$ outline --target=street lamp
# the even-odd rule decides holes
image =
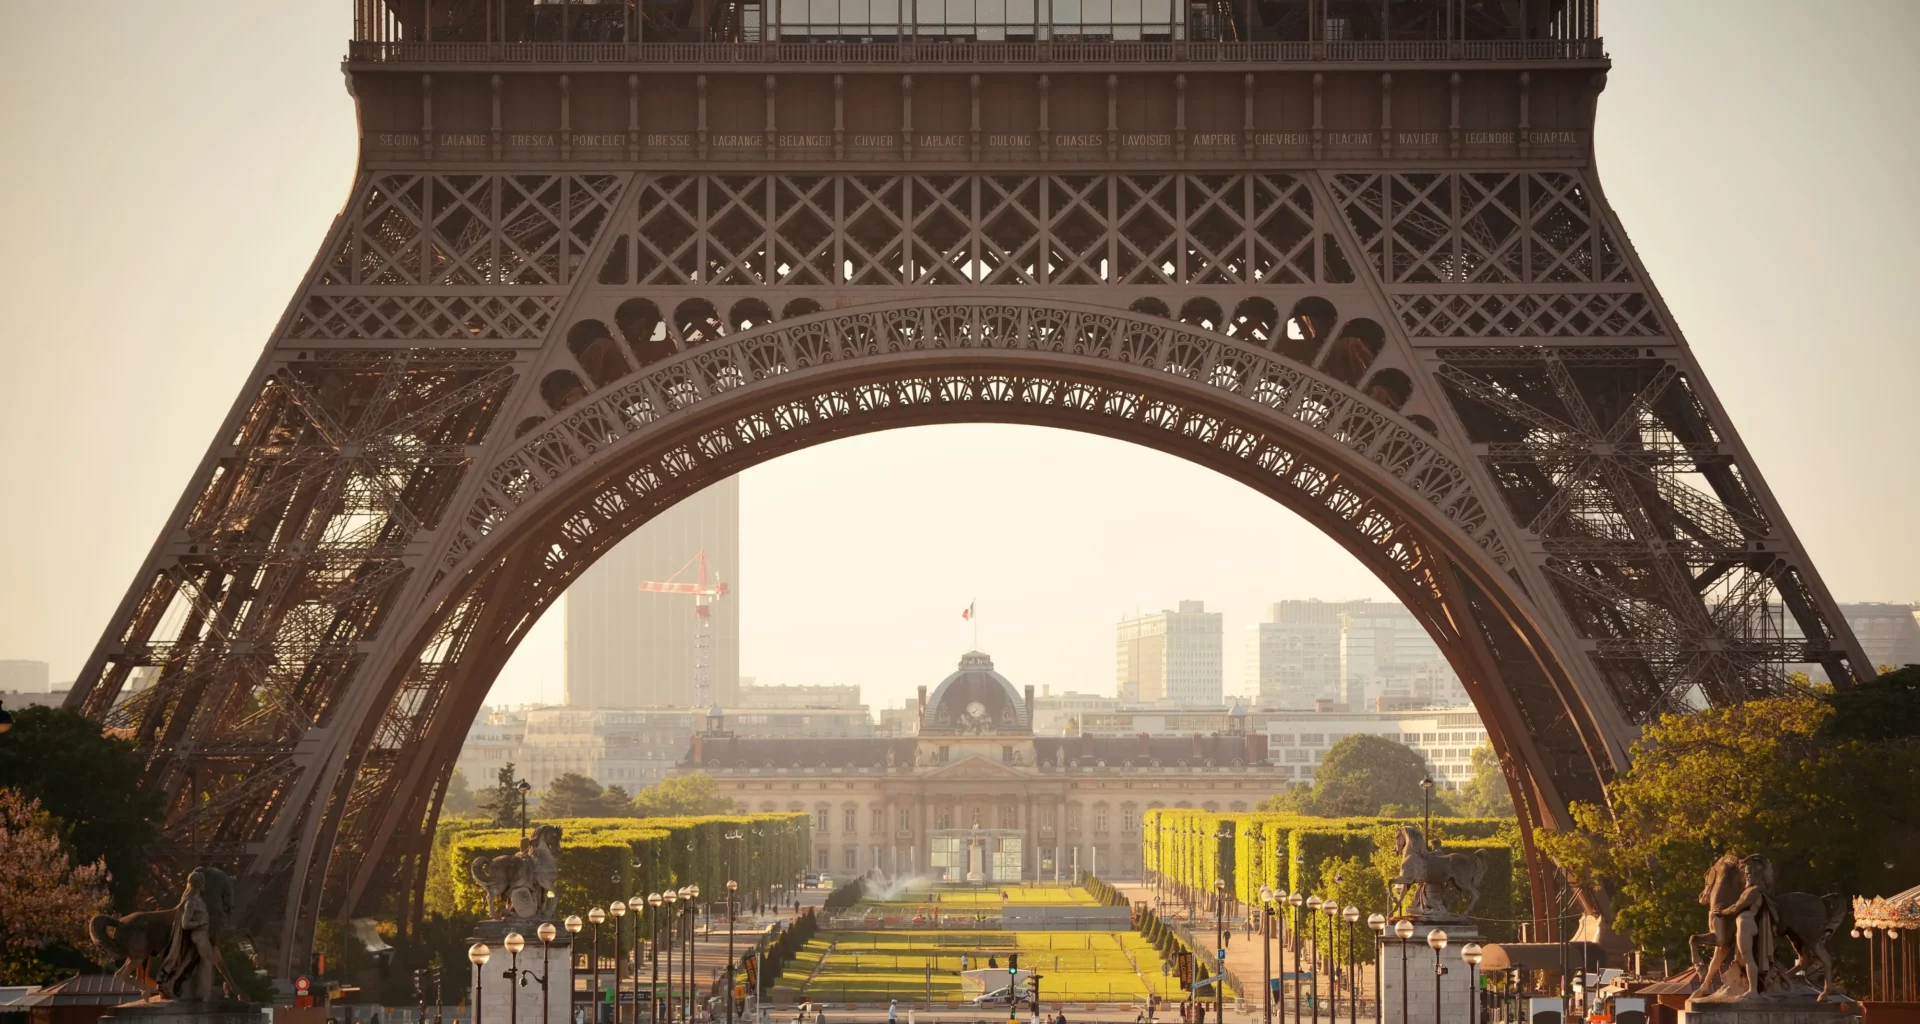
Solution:
[[[660,966],[659,919],[661,915],[659,911],[665,901],[662,894],[657,892],[648,895],[645,901],[652,911],[649,915],[650,929],[652,940],[649,956],[652,973],[649,996],[650,1019],[655,1024],[659,1022],[659,974]],[[636,962],[636,973],[639,966]]]
[[[666,1000],[668,1011],[667,1019],[671,1022],[673,1005],[671,992],[674,980],[673,957],[679,921],[673,912],[680,898],[677,891],[669,889],[659,894],[666,907],[663,917],[669,927],[668,940],[665,944],[667,985]]]
[[[1293,955],[1293,969],[1294,1019],[1297,1024],[1302,1020],[1301,989],[1299,982],[1301,951],[1301,944],[1299,931],[1301,907],[1306,903],[1305,894],[1294,892],[1284,898],[1293,911],[1290,929]]]
[[[515,787],[520,795],[521,807],[521,817],[520,828],[522,841],[526,838],[529,824],[528,813],[528,796],[532,787],[527,780],[521,779]]]
[[[606,909],[606,913],[614,917],[613,949],[615,953],[615,974],[613,990],[613,1014],[614,1024],[620,1024],[621,1012],[620,1000],[622,993],[622,964],[623,960],[620,936],[620,919],[629,911],[625,902],[618,900],[613,900]],[[639,927],[639,922],[636,918],[636,932]]]
[[[1434,952],[1435,1002],[1434,1024],[1441,1024],[1441,979],[1447,969],[1441,964],[1440,955],[1448,943],[1448,937],[1444,930],[1435,927],[1427,936],[1427,943]]]
[[[482,980],[485,974],[482,969],[491,957],[491,948],[485,942],[476,942],[468,949],[468,958],[475,968],[474,976],[475,980],[473,1024],[481,1024],[482,1014]]]
[[[593,938],[593,961],[591,971],[591,984],[593,1013],[592,1024],[601,1024],[598,1008],[602,999],[598,978],[600,966],[600,959],[598,947],[600,926],[606,919],[606,911],[597,906],[588,910],[587,919],[594,925]]]
[[[1384,938],[1388,921],[1384,915],[1376,912],[1368,916],[1368,926],[1375,933],[1377,941],[1375,956],[1374,971],[1376,986],[1376,1024],[1383,1024],[1382,962],[1384,955]]]
[[[584,919],[578,915],[569,915],[563,922],[566,929],[576,942],[577,936],[584,926]],[[569,978],[573,978],[573,962],[574,942],[570,942],[569,949]],[[571,1005],[574,987],[570,979],[568,988],[569,1010],[573,1007]],[[598,1024],[596,1019],[592,1024]],[[569,1019],[572,1013],[568,1013]],[[542,1024],[547,1024],[543,1020]]]
[[[625,902],[625,906],[636,917],[633,935],[633,950],[631,960],[631,978],[634,995],[633,1024],[639,1024],[639,1002],[638,998],[640,966],[644,940],[642,936],[642,922],[647,909],[646,899],[637,893]]]
[[[552,922],[542,922],[535,931],[542,944],[543,969],[541,976],[537,979],[542,989],[542,1011],[541,1024],[547,1024],[551,1021],[550,1008],[550,984],[551,962],[550,949],[551,943],[557,935],[557,930]]]
[[[1423,793],[1423,834],[1430,847],[1432,843],[1431,818],[1431,797],[1436,784],[1430,775],[1425,775],[1419,783]]]
[[[681,889],[682,900],[685,905],[685,933],[687,945],[685,952],[683,974],[686,986],[684,996],[684,1019],[690,1024],[694,1017],[695,953],[695,928],[699,914],[698,899],[700,891],[697,883]]]
[[[1357,1003],[1359,990],[1353,928],[1354,924],[1360,919],[1360,911],[1357,906],[1349,905],[1341,909],[1341,917],[1347,923],[1348,978],[1350,1007],[1349,1024],[1357,1024]]]
[[[1338,987],[1337,967],[1338,963],[1338,939],[1335,933],[1335,924],[1341,909],[1338,903],[1330,899],[1322,903],[1321,910],[1327,917],[1327,937],[1329,948],[1326,960],[1326,968],[1329,979],[1329,1019],[1337,1021]]]
[[[1272,1022],[1273,1001],[1272,997],[1271,938],[1274,890],[1269,886],[1263,885],[1259,891],[1262,910],[1261,929],[1263,960],[1263,1020],[1268,1024]]]
[[[1467,1024],[1477,1024],[1480,1000],[1479,996],[1478,967],[1483,957],[1483,948],[1478,942],[1469,942],[1461,949],[1462,960],[1467,963],[1470,969],[1469,984],[1469,1014]]]
[[[1415,930],[1413,923],[1404,918],[1394,923],[1393,930],[1400,943],[1402,950],[1402,995],[1403,1011],[1401,1024],[1410,1024],[1408,960],[1409,941]]]
[[[1224,952],[1225,941],[1224,934],[1224,914],[1227,887],[1224,878],[1216,877],[1214,888],[1216,916],[1216,950]],[[1224,1024],[1224,985],[1217,977],[1215,981],[1216,1003],[1216,1024]],[[1214,966],[1216,974],[1224,974],[1224,958],[1217,958]]]
[[[507,971],[503,972],[503,977],[510,981],[510,1024],[517,1024],[517,1010],[518,1000],[516,986],[523,983],[518,966],[518,956],[525,946],[524,937],[516,931],[509,931],[503,940],[503,944],[512,957],[511,965]]]
[[[739,890],[739,883],[729,877],[726,881],[726,1024],[733,1024],[733,893]],[[733,832],[733,836],[738,837],[740,832]]]
[[[1324,902],[1318,895],[1311,895],[1304,901],[1307,912],[1308,968],[1310,989],[1309,996],[1309,1008],[1314,1014],[1314,1020],[1318,1020],[1320,1005],[1318,994],[1319,957],[1318,938],[1319,938],[1317,913]]]

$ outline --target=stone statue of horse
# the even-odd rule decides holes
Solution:
[[[1395,835],[1395,851],[1402,859],[1398,875],[1391,880],[1393,884],[1418,888],[1407,910],[1415,917],[1430,916],[1448,913],[1438,894],[1450,886],[1466,895],[1466,903],[1462,912],[1469,912],[1477,901],[1487,866],[1480,850],[1471,853],[1443,851],[1429,845],[1422,828],[1403,824]]]
[[[517,917],[551,916],[555,908],[553,894],[558,878],[558,855],[561,839],[561,828],[548,824],[534,829],[531,835],[521,840],[518,853],[490,857],[478,856],[470,863],[470,875],[485,893],[489,918],[502,917],[501,908]]]

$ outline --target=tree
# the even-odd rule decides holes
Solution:
[[[64,971],[44,959],[50,947],[78,947],[87,941],[89,919],[109,908],[108,873],[103,857],[78,867],[71,863],[57,823],[34,799],[15,789],[0,789],[0,905],[7,909],[0,916],[0,984],[33,984],[47,981]]]
[[[441,805],[441,813],[459,816],[470,815],[478,811],[478,805],[469,783],[462,771],[457,768],[451,774]]]
[[[495,785],[490,789],[487,797],[479,803],[478,808],[481,814],[490,819],[499,827],[517,827],[521,824],[522,804],[522,795],[519,789],[513,762],[508,762],[497,770]]]
[[[103,857],[110,876],[109,889],[117,906],[128,906],[144,879],[147,847],[157,833],[164,812],[160,795],[143,787],[145,763],[130,743],[104,734],[99,723],[65,708],[29,707],[16,713],[14,726],[0,744],[0,785],[17,789],[54,819],[54,825],[76,862],[89,864]]]
[[[1257,804],[1256,811],[1271,813],[1312,813],[1309,808],[1313,788],[1303,783],[1294,783],[1284,786]]]
[[[639,817],[704,815],[724,813],[734,809],[733,801],[721,794],[716,781],[706,774],[692,774],[667,778],[655,786],[644,788],[632,799],[635,812]]]
[[[555,778],[542,795],[540,803],[540,815],[545,818],[602,817],[607,815],[607,794],[597,781],[577,773],[567,772]]]
[[[1628,768],[1607,788],[1612,811],[1590,804],[1573,805],[1574,830],[1537,833],[1541,846],[1575,881],[1612,891],[1618,923],[1642,948],[1680,954],[1688,935],[1705,930],[1704,910],[1695,902],[1708,866],[1722,853],[1764,854],[1774,862],[1777,891],[1891,893],[1910,884],[1907,853],[1920,844],[1920,744],[1902,730],[1920,718],[1920,668],[1909,668],[1838,692],[1814,690],[1691,714],[1665,716],[1644,730]]]
[[[1361,921],[1354,925],[1353,937],[1356,962],[1371,962],[1374,956],[1375,936],[1366,922],[1367,916],[1376,912],[1389,915],[1392,902],[1385,875],[1373,864],[1364,859],[1334,857],[1324,862],[1319,875],[1326,883],[1322,888],[1323,894],[1343,907],[1354,906],[1361,908]]]
[[[1462,784],[1453,802],[1459,813],[1469,817],[1491,817],[1512,818],[1516,815],[1507,781],[1498,756],[1488,744],[1482,744],[1473,751],[1471,757],[1472,777]]]
[[[1315,784],[1307,803],[1312,813],[1324,816],[1365,816],[1379,814],[1383,805],[1391,803],[1410,803],[1417,808],[1421,801],[1420,780],[1426,776],[1426,764],[1418,753],[1394,741],[1370,734],[1348,734],[1333,744],[1316,770]]]

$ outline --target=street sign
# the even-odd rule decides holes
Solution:
[[[310,979],[304,976],[296,978],[295,987],[297,993],[304,994],[310,991],[311,985]]]
[[[1224,962],[1226,958],[1226,949],[1222,947],[1217,950],[1217,958],[1220,962]]]

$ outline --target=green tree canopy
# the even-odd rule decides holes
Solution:
[[[1409,804],[1419,807],[1422,797],[1420,782],[1426,775],[1426,764],[1419,754],[1395,741],[1368,734],[1348,734],[1334,743],[1316,770],[1315,781],[1308,803],[1312,813],[1324,816],[1366,816],[1378,814],[1386,804]]]
[[[1482,744],[1473,751],[1471,757],[1472,775],[1460,788],[1449,802],[1460,815],[1471,817],[1516,817],[1509,787],[1498,756],[1490,745]]]
[[[1645,730],[1628,769],[1607,788],[1613,811],[1586,804],[1574,805],[1575,830],[1538,833],[1542,847],[1574,880],[1613,891],[1619,924],[1642,948],[1679,953],[1688,935],[1703,930],[1705,911],[1695,902],[1708,866],[1723,852],[1764,854],[1773,861],[1779,890],[1850,894],[1891,893],[1911,884],[1911,850],[1920,847],[1920,744],[1898,724],[1920,718],[1920,668],[1911,667],[1838,692],[1812,691],[1686,715],[1665,716]]]
[[[69,858],[56,821],[44,812],[37,801],[14,789],[0,788],[0,907],[6,908],[0,915],[0,984],[38,984],[72,972],[59,961],[74,961],[74,950],[87,942],[87,923],[92,915],[108,909],[107,870],[102,860],[76,867]]]
[[[478,806],[468,780],[460,769],[456,768],[451,775],[441,805],[441,812],[445,814],[461,816],[474,814],[477,810]]]
[[[487,792],[486,797],[478,802],[479,813],[501,827],[515,827],[521,823],[522,795],[519,791],[514,762],[508,762],[497,770],[495,783]]]
[[[15,789],[38,804],[53,820],[75,863],[89,864],[103,857],[111,878],[109,889],[117,906],[128,907],[145,876],[146,848],[156,834],[164,811],[159,795],[142,788],[145,764],[129,742],[105,735],[97,722],[65,708],[29,707],[16,713],[13,729],[0,739],[0,786]]]
[[[717,783],[711,776],[697,773],[664,779],[659,784],[642,789],[633,799],[634,812],[640,817],[663,816],[692,816],[724,813],[734,809],[733,801],[721,794]]]

